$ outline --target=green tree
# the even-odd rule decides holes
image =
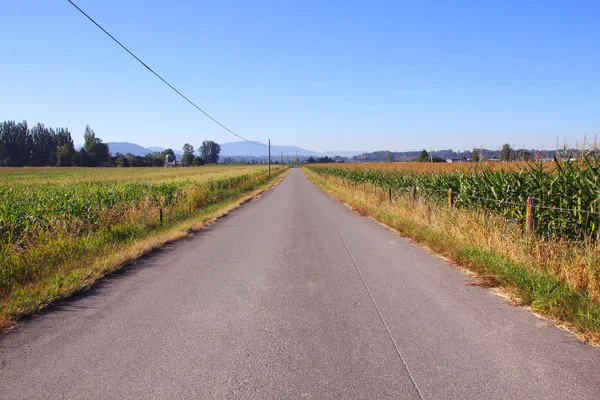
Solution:
[[[31,148],[29,165],[36,166],[47,166],[56,164],[56,153],[57,149],[56,136],[54,130],[45,127],[44,124],[38,123],[30,130],[31,140]]]
[[[189,166],[193,165],[194,159],[194,155],[191,153],[184,153],[181,159],[182,164],[185,166]]]
[[[26,121],[17,124],[15,121],[4,121],[0,126],[0,166],[19,167],[27,165],[30,161],[31,149],[31,135]]]
[[[479,162],[480,160],[480,155],[478,151],[474,148],[472,152],[471,159],[471,161],[475,162]]]
[[[188,143],[185,143],[182,149],[184,153],[182,157],[182,164],[185,166],[189,166],[193,165],[194,159],[194,154],[193,156],[194,148],[194,147]]]
[[[200,147],[200,152],[202,157],[207,164],[214,164],[218,163],[220,151],[221,151],[220,145],[213,141],[204,141]]]
[[[96,137],[95,132],[87,124],[84,133],[84,145],[80,152],[80,165],[85,166],[97,166],[110,160],[110,155],[108,145],[104,144],[101,139]]]
[[[509,144],[504,144],[501,151],[499,155],[500,161],[514,161],[515,157],[514,151],[510,146]]]
[[[74,149],[72,142],[71,144],[64,144],[58,147],[57,152],[57,159],[56,166],[61,167],[65,167],[72,166],[74,157],[76,153]]]
[[[423,149],[420,154],[419,158],[418,159],[419,162],[426,162],[430,161],[430,157],[428,153],[425,149]]]
[[[161,152],[153,152],[152,155],[152,165],[155,166],[159,167],[163,167],[165,163],[165,154]]]
[[[125,157],[130,167],[143,167],[146,165],[143,157],[139,156],[140,155],[135,155],[131,153],[126,153]]]
[[[185,155],[187,153],[193,154],[194,150],[194,147],[188,143],[185,143],[182,149]]]
[[[122,154],[121,153],[117,153],[115,157],[115,166],[118,167],[129,167],[129,163],[127,158]]]
[[[199,156],[195,156],[193,161],[194,165],[199,166],[205,165],[205,162],[203,158]]]

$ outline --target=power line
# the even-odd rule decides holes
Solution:
[[[201,112],[207,117],[224,129],[239,138],[255,145],[263,145],[259,143],[245,139],[241,136],[225,126],[202,109],[184,95],[169,83],[145,63],[114,37],[72,1],[70,0],[66,0],[72,5],[114,41],[126,51],[147,69],[194,107]]]

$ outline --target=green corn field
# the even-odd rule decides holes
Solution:
[[[95,169],[48,169],[3,171],[0,175],[0,298],[14,288],[48,275],[54,269],[77,258],[86,257],[102,248],[116,244],[120,244],[144,237],[150,232],[189,218],[198,210],[245,192],[268,180],[267,168],[256,166],[220,166],[196,168]],[[283,168],[272,168],[273,175],[277,175]]]
[[[524,224],[528,198],[535,197],[534,217],[536,234],[549,239],[564,237],[575,240],[598,240],[600,217],[600,159],[596,152],[589,152],[578,160],[572,159],[514,164],[507,166],[500,164],[475,164],[468,168],[443,165],[439,167],[417,163],[404,163],[400,168],[393,164],[355,164],[317,165],[307,167],[321,176],[336,177],[355,184],[369,184],[384,188],[391,188],[394,195],[409,194],[414,186],[418,197],[441,202],[447,201],[449,189],[453,191],[455,206],[481,209],[503,215],[510,221]]]

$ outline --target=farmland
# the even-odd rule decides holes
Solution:
[[[40,306],[89,284],[104,272],[102,268],[92,273],[86,269],[100,259],[105,259],[157,234],[167,235],[173,228],[189,229],[191,223],[200,223],[221,208],[253,191],[269,182],[266,166],[210,166],[198,168],[143,168],[103,169],[43,168],[1,169],[0,177],[0,275],[1,325],[5,325],[19,315],[33,311]],[[272,177],[280,175],[284,168],[272,168]]]
[[[463,163],[417,164],[413,163],[391,164],[355,164],[351,166],[322,166],[312,167],[313,172],[326,176],[333,176],[355,184],[370,184],[393,191],[392,195],[406,193],[414,187],[417,195],[433,200],[445,200],[452,188],[454,206],[459,207],[478,208],[502,214],[510,221],[524,223],[528,198],[535,197],[536,229],[538,234],[552,238],[567,238],[584,240],[597,237],[600,224],[600,160],[592,152],[588,158],[578,161],[567,160],[549,163],[502,163],[480,164]]]
[[[600,161],[593,152],[584,159],[539,163],[464,163],[458,164],[402,163],[313,165],[304,169],[315,184],[363,214],[369,215],[476,273],[481,284],[500,287],[513,302],[530,306],[536,311],[574,329],[587,338],[600,339],[600,244],[598,240],[600,185]],[[530,207],[534,229],[528,232],[526,225],[528,197],[536,200]],[[449,189],[452,189],[452,203],[449,202]]]

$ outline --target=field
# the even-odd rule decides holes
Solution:
[[[121,168],[117,169],[39,168],[0,169],[0,327],[7,325],[20,315],[27,314],[56,299],[87,286],[109,269],[118,268],[114,261],[89,271],[99,260],[108,259],[155,235],[167,235],[173,229],[200,223],[221,208],[263,186],[283,172],[283,168],[272,168],[272,179],[268,177],[267,168],[263,166],[209,166],[197,168]]]
[[[580,161],[565,160],[560,162],[500,163],[475,164],[471,163],[436,163],[356,164],[349,166],[317,166],[310,169],[324,176],[334,176],[355,184],[370,184],[391,190],[393,194],[412,192],[414,186],[417,196],[444,201],[452,188],[453,204],[457,207],[479,208],[504,215],[510,222],[524,224],[526,216],[528,199],[534,197],[535,228],[538,235],[550,238],[568,238],[580,240],[597,239],[600,223],[600,161],[593,152]]]
[[[600,244],[598,239],[600,187],[600,160],[590,153],[587,159],[544,163],[434,164],[429,163],[325,164],[305,167],[306,173],[318,186],[351,206],[360,213],[369,215],[476,273],[480,284],[499,287],[513,302],[529,306],[537,312],[577,331],[585,338],[600,342]],[[534,197],[536,201],[531,208],[534,225],[532,232],[526,229],[528,197]],[[452,189],[452,203],[449,202],[449,189]]]

